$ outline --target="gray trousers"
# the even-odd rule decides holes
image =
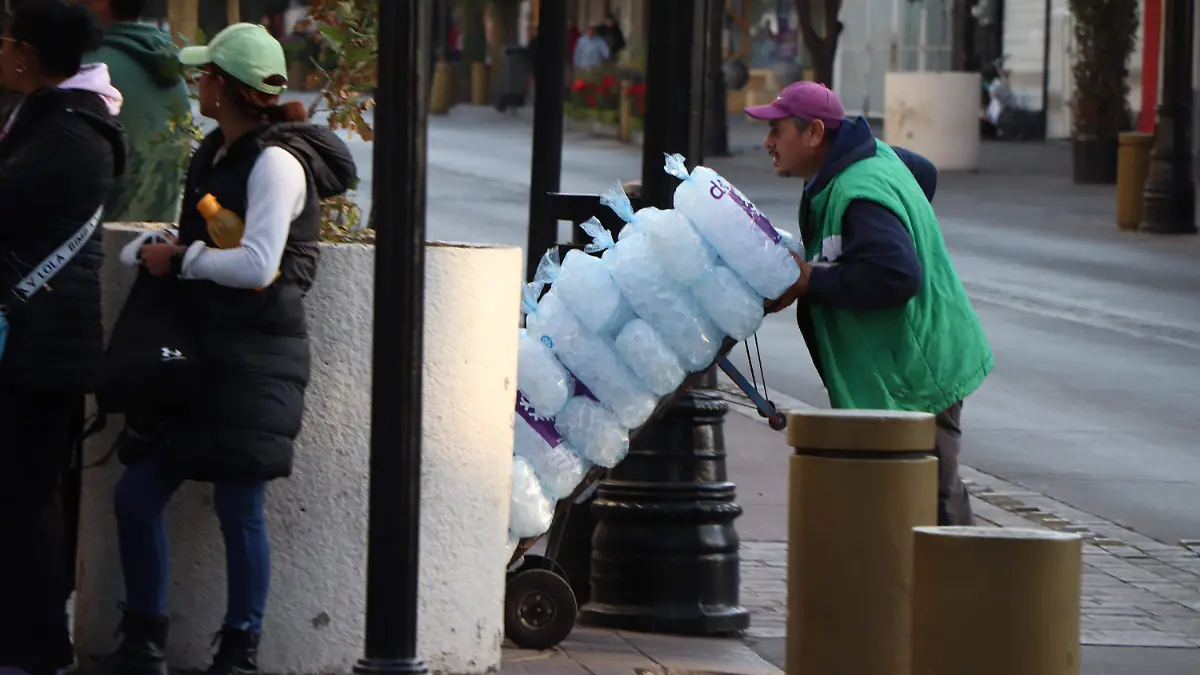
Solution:
[[[960,422],[963,403],[959,401],[937,415],[934,453],[938,460],[938,525],[973,525],[973,516],[966,487],[959,475],[959,457],[961,450],[961,431]]]

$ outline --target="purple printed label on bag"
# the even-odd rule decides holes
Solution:
[[[735,188],[718,177],[710,180],[710,196],[718,201],[728,195],[731,200],[743,210],[754,223],[769,239],[773,244],[779,244],[781,240],[780,234],[763,214]]]
[[[563,443],[563,439],[555,427],[553,418],[538,414],[524,394],[518,390],[516,411],[529,426],[537,432],[549,446],[555,447]]]
[[[593,394],[587,386],[583,384],[581,380],[575,379],[575,395],[582,396],[588,398],[598,403],[601,401]]]

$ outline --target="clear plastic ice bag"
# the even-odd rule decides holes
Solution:
[[[663,210],[655,209],[655,213],[644,218],[643,229],[649,236],[654,250],[666,271],[677,281],[685,286],[691,286],[700,280],[713,274],[716,264],[716,254],[695,228],[687,216],[677,209]],[[647,209],[642,209],[636,213],[640,220]]]
[[[645,388],[616,352],[610,340],[587,330],[556,294],[553,288],[537,302],[535,310],[527,314],[526,327],[529,333],[546,344],[569,371],[615,413],[618,420],[627,428],[636,428],[647,420],[657,406],[657,398]],[[539,281],[526,286],[526,294],[536,296]]]
[[[792,252],[802,257],[806,257],[803,245],[799,238],[787,231],[777,229],[780,239],[780,244]]]
[[[693,295],[718,327],[725,333],[736,340],[741,341],[753,335],[761,325],[764,317],[764,298],[753,291],[734,271],[724,264],[718,263],[712,273],[697,280],[691,287]]]
[[[615,340],[615,347],[618,352],[647,386],[650,390],[659,395],[666,395],[675,391],[686,377],[686,372],[678,357],[670,348],[657,331],[643,319],[634,319],[626,324]]]
[[[519,329],[518,388],[527,398],[540,415],[552,417],[565,406],[573,391],[573,381],[568,371],[557,359],[554,354],[541,340],[529,335],[526,329]]]
[[[607,468],[615,467],[628,454],[629,440],[628,429],[622,426],[613,413],[593,398],[585,394],[573,396],[555,420],[556,428],[573,448],[589,462]]]
[[[532,465],[525,457],[514,456],[512,463],[510,506],[510,521],[509,528],[510,536],[521,539],[540,536],[550,529],[553,519],[554,502],[544,493]]]
[[[533,280],[550,284],[559,297],[587,329],[600,335],[613,335],[629,320],[635,315],[609,274],[608,269],[599,258],[578,250],[569,251],[560,265],[558,250],[553,248],[546,252],[538,266]],[[581,225],[586,232],[595,227],[604,228],[595,218]]]
[[[567,498],[583,479],[587,471],[587,464],[566,443],[555,427],[553,418],[538,414],[522,392],[518,392],[517,413],[514,425],[514,454],[525,458],[531,463],[546,494],[553,499]]]
[[[748,199],[713,170],[700,166],[696,167],[689,176],[682,155],[667,156],[665,171],[682,180],[674,195],[674,207],[684,213],[724,262],[761,296],[773,299],[781,297],[799,277],[799,268],[788,249],[780,243],[779,233]]]
[[[610,241],[596,242],[596,246],[612,247],[602,256],[613,278],[626,296],[637,315],[655,328],[688,370],[694,372],[707,368],[716,357],[724,336],[700,306],[690,292],[668,275],[653,252],[648,236],[643,232],[637,232],[615,244]]]

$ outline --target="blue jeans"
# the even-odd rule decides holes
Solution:
[[[172,477],[163,470],[159,453],[152,453],[127,468],[115,489],[114,498],[123,575],[126,586],[126,610],[149,616],[166,617],[169,568],[169,556],[164,514],[167,503],[183,481]],[[226,547],[228,591],[225,627],[255,633],[261,630],[269,586],[270,556],[264,509],[266,482],[231,482],[214,483],[214,506],[221,525]]]

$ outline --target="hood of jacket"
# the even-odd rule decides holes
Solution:
[[[809,194],[816,195],[826,188],[838,174],[856,162],[875,156],[877,149],[873,132],[864,116],[860,116],[855,119],[847,118],[834,137],[823,165],[814,178],[806,184],[805,189]],[[892,145],[893,150],[913,175],[928,200],[932,201],[938,178],[937,171],[933,164],[920,155]]]
[[[177,85],[182,70],[178,60],[179,51],[169,35],[153,26],[132,22],[118,22],[111,25],[104,35],[102,46],[117,50],[127,55],[146,71],[159,88],[169,88]]]
[[[264,146],[278,146],[288,150],[305,165],[316,186],[319,198],[323,200],[340,195],[354,188],[358,180],[356,164],[345,142],[331,130],[308,123],[280,123],[269,126],[259,137]]]
[[[97,95],[104,103],[109,114],[113,116],[119,115],[123,104],[123,95],[112,85],[107,65],[102,63],[83,65],[75,75],[60,84],[58,88],[62,90],[90,92]]]

